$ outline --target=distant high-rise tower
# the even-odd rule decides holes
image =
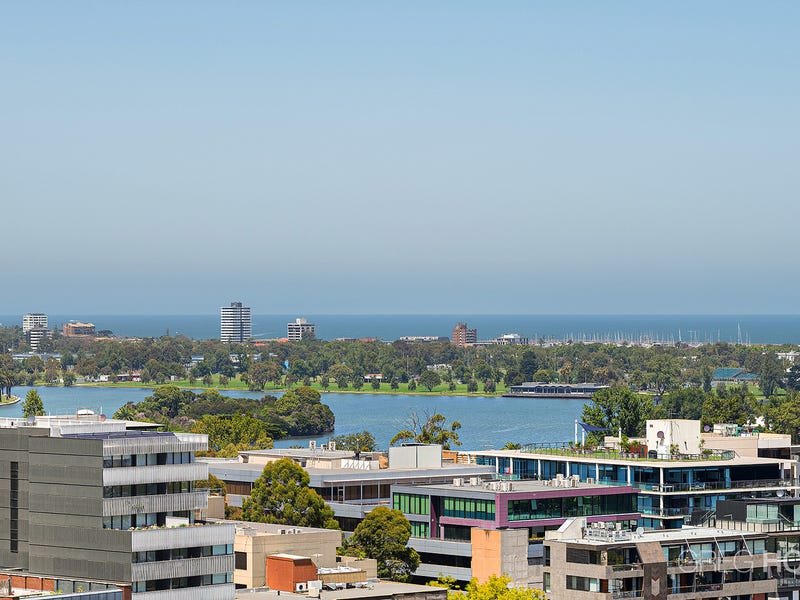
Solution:
[[[451,342],[455,345],[460,346],[464,346],[469,344],[473,344],[477,342],[477,329],[468,329],[466,323],[457,323],[452,331]]]
[[[298,318],[293,322],[289,322],[287,325],[287,338],[291,341],[299,341],[305,339],[315,339],[315,325],[304,320],[306,319]]]
[[[236,342],[240,343],[249,340],[252,336],[251,310],[250,307],[246,307],[240,302],[232,302],[229,307],[220,307],[220,340],[224,342]]]
[[[22,321],[22,325],[23,333],[26,333],[32,329],[42,328],[46,329],[48,326],[48,316],[43,313],[28,313],[23,316]]]

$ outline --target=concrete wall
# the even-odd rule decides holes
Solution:
[[[266,557],[277,554],[291,554],[312,558],[318,567],[336,567],[336,550],[342,543],[342,532],[337,530],[322,530],[316,531],[288,534],[261,534],[249,535],[237,532],[234,543],[234,552],[244,552],[247,556],[247,568],[234,570],[234,582],[250,588],[264,586],[266,581]]]
[[[441,468],[442,464],[442,446],[433,444],[431,445],[417,445],[394,447],[389,447],[389,465],[391,469]]]
[[[481,582],[486,582],[492,575],[507,575],[515,585],[526,586],[530,579],[530,570],[528,564],[528,529],[505,529],[499,530],[472,528],[471,533],[472,560],[471,565],[472,576],[476,578]]]

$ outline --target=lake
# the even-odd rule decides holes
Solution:
[[[556,442],[572,440],[575,419],[579,417],[584,401],[576,399],[541,399],[459,396],[433,396],[329,393],[323,395],[323,401],[330,406],[336,417],[336,435],[368,430],[374,434],[380,448],[386,448],[392,436],[401,429],[405,428],[410,414],[415,413],[423,417],[429,413],[440,412],[450,420],[461,421],[460,437],[463,449],[484,449],[499,448],[509,441],[522,443],[537,442]],[[75,387],[39,387],[46,411],[51,414],[71,414],[84,407],[110,416],[127,401],[140,401],[151,393],[150,389],[136,388]],[[324,442],[329,436],[316,438],[289,439],[276,441],[276,447],[285,447],[296,444],[307,444],[308,439]],[[21,403],[0,408],[0,417],[21,416],[23,407]],[[261,393],[230,390],[221,393],[233,397],[259,398]],[[20,386],[13,389],[14,394],[23,397],[30,388]]]

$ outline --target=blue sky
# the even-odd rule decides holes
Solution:
[[[262,313],[797,313],[800,284],[797,243],[800,107],[800,4],[793,2],[612,3],[476,2],[290,2],[0,2],[0,187],[2,314],[41,309],[56,313],[209,313],[239,297]]]

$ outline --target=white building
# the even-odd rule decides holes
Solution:
[[[306,319],[298,318],[293,322],[289,322],[287,325],[287,337],[289,341],[299,341],[305,339],[315,339],[315,325],[306,321]]]
[[[48,329],[48,316],[43,313],[28,313],[23,316],[22,321],[22,325],[23,333],[26,333],[32,329],[41,328]]]
[[[220,340],[224,342],[236,342],[241,343],[249,340],[252,336],[252,330],[251,311],[250,307],[246,307],[240,302],[231,302],[230,306],[220,308]]]

